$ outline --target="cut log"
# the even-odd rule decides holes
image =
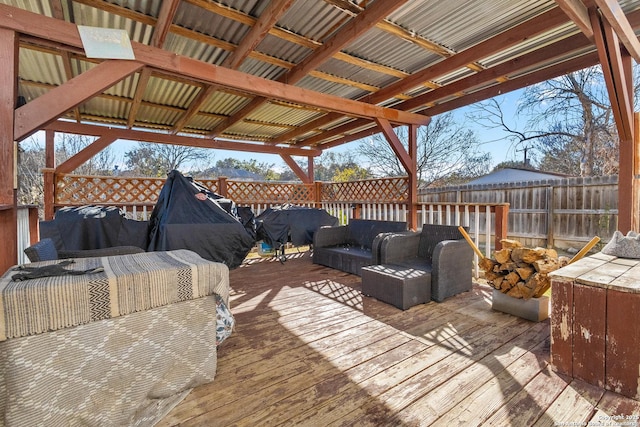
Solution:
[[[536,272],[545,274],[557,270],[559,267],[559,263],[558,259],[550,258],[546,258],[544,259],[540,259],[532,263],[536,271]]]
[[[513,249],[514,248],[518,248],[523,246],[522,243],[516,240],[508,239],[503,239],[499,242],[501,242],[503,248],[509,248]]]
[[[526,281],[535,271],[535,268],[534,268],[529,265],[528,265],[524,267],[519,267],[515,270],[522,280]]]
[[[507,248],[494,252],[494,258],[498,263],[502,264],[511,261],[511,254],[512,250],[508,248]]]
[[[494,259],[482,258],[478,264],[485,274],[485,278],[490,286],[512,297],[528,299],[541,296],[550,288],[550,280],[546,274],[571,263],[568,257],[559,257],[556,250],[539,247],[533,248],[523,247],[518,241],[507,239],[502,240],[504,248],[494,252]]]

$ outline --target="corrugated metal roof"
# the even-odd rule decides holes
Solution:
[[[238,68],[239,72],[269,80],[278,80],[312,92],[304,92],[310,100],[315,92],[352,100],[370,100],[369,96],[416,73],[427,72],[434,67],[444,69],[426,80],[414,82],[376,103],[401,109],[404,99],[421,95],[514,59],[526,55],[579,32],[578,27],[567,17],[564,23],[513,45],[504,44],[467,63],[446,68],[447,58],[472,52],[475,46],[558,6],[554,0],[408,0],[358,37],[349,39],[346,35],[355,33],[352,26],[359,16],[385,4],[381,1],[368,1],[362,13],[358,2],[343,3],[348,12],[324,0],[297,0],[277,18],[277,24],[266,32]],[[235,118],[253,99],[251,88],[213,90],[180,132],[199,135],[215,132],[218,136],[251,141],[271,141],[286,134],[290,143],[303,143],[308,137],[317,140],[318,128],[327,131],[327,142],[373,125],[355,128],[349,124],[357,114],[335,118],[328,123],[323,118],[329,109],[303,105],[299,102],[264,102]],[[209,82],[204,77],[195,82],[186,77],[154,69],[144,88],[138,72],[126,78],[79,106],[83,122],[109,123],[120,126],[131,121],[142,127],[168,129],[180,122]],[[190,58],[209,64],[221,64],[235,52],[262,17],[270,2],[256,0],[181,0],[178,5],[162,47],[163,51]],[[21,40],[19,94],[32,101],[75,76],[87,72],[97,61],[85,59],[80,50],[50,41],[26,37]],[[147,45],[152,42],[163,0],[68,0],[61,3],[64,20],[76,24],[125,30],[133,41]],[[54,15],[48,0],[0,0],[4,4],[49,17]],[[560,60],[570,59],[596,48],[591,45],[523,69],[515,67],[508,75],[513,79]],[[304,63],[335,43],[333,35],[341,35],[346,41],[309,68],[305,76],[290,77]],[[627,13],[640,10],[640,0],[624,0],[619,3]],[[490,79],[466,88],[466,92],[499,85]],[[434,101],[440,108],[460,96],[461,91]],[[218,127],[230,118],[227,130]],[[216,80],[214,89],[225,84]],[[69,60],[60,56],[66,49]],[[143,93],[140,101],[135,98],[137,93]],[[136,118],[128,117],[135,110]]]

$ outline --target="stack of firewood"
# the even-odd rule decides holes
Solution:
[[[563,256],[558,256],[557,252],[553,249],[523,247],[520,242],[508,239],[501,240],[503,249],[494,252],[494,258],[482,258],[478,264],[485,274],[485,278],[492,287],[512,297],[525,299],[541,297],[550,287],[549,273],[567,265],[571,259]]]

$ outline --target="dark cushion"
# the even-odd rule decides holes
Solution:
[[[418,249],[418,257],[424,259],[431,259],[435,248],[438,243],[445,240],[459,240],[464,238],[456,226],[437,225],[429,224],[424,224],[422,228]]]
[[[402,222],[392,221],[367,220],[351,219],[348,225],[347,238],[347,243],[353,246],[369,250],[371,250],[373,241],[378,234],[386,232],[398,232],[406,230],[406,223]]]
[[[58,260],[58,253],[55,246],[53,241],[49,238],[46,238],[23,250],[31,262],[54,260]]]

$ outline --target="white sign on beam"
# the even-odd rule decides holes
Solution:
[[[85,51],[87,58],[116,59],[125,59],[134,60],[135,58],[128,34],[125,30],[93,27],[78,25],[79,32]]]

